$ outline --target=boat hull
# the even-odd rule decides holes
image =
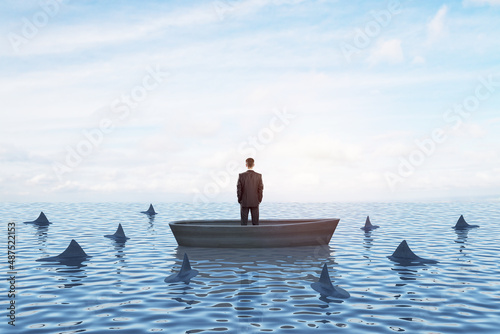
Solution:
[[[325,245],[329,244],[332,236],[339,222],[339,219],[293,219],[291,220],[260,220],[257,226],[250,225],[242,226],[239,220],[187,220],[171,222],[169,225],[179,246],[196,247],[223,248],[264,248],[304,246]]]

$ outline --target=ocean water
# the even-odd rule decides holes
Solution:
[[[311,218],[334,217],[342,219],[329,245],[278,249],[206,249],[178,247],[168,225],[170,221],[185,219],[239,218],[239,206],[232,203],[217,203],[198,206],[184,203],[154,203],[158,215],[152,218],[140,213],[150,203],[0,203],[2,227],[2,284],[0,333],[138,333],[165,332],[170,334],[185,333],[463,333],[498,333],[500,325],[500,231],[500,202],[462,202],[458,203],[262,203],[261,218]],[[8,298],[7,228],[9,223],[16,223],[16,263],[15,328],[8,324],[7,309],[12,298]],[[344,300],[321,297],[309,284],[317,281],[324,263],[328,264],[332,281],[349,292],[352,297]],[[74,238],[91,257],[80,265],[66,265],[35,260],[60,254],[68,245]],[[404,238],[417,255],[439,261],[435,264],[404,266],[387,259]],[[184,253],[188,253],[192,267],[200,272],[190,283],[165,283],[163,279],[179,269]],[[119,222],[130,239],[124,245],[102,236],[115,233]],[[469,224],[477,224],[481,227],[458,233],[452,227],[462,213]],[[42,210],[53,224],[48,227],[38,227],[22,222],[35,220]],[[380,228],[366,234],[361,228],[367,215]]]

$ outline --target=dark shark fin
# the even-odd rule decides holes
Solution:
[[[88,256],[77,242],[73,239],[72,239],[69,245],[62,253],[57,256],[61,258],[78,257],[86,257]]]

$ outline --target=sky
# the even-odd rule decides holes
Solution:
[[[235,202],[238,173],[245,171],[245,158],[254,157],[256,171],[263,174],[264,201],[277,202],[500,200],[500,0],[426,1],[230,0],[200,1],[77,1],[61,0],[19,1],[9,0],[0,2],[0,201],[7,202],[194,202]]]

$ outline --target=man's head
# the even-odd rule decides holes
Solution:
[[[247,158],[246,160],[246,164],[247,168],[252,169],[254,166],[254,159],[252,158]]]

